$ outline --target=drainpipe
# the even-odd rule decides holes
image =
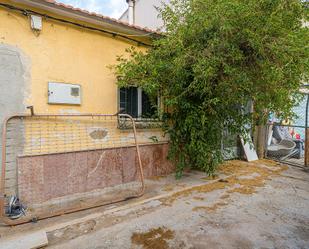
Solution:
[[[129,5],[128,10],[129,16],[128,14],[129,18],[129,23],[130,25],[134,25],[135,23],[135,0],[127,0],[128,5]]]

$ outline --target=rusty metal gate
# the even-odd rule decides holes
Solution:
[[[2,137],[2,163],[0,193],[0,216],[5,224],[14,225],[28,222],[34,220],[46,218],[113,203],[140,196],[144,193],[144,178],[136,132],[135,122],[131,116],[124,114],[107,115],[103,114],[34,114],[32,109],[31,114],[17,115],[7,118],[4,124]]]

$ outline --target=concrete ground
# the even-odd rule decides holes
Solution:
[[[137,199],[124,203],[86,211],[69,215],[9,229],[5,228],[0,228],[0,234],[2,238],[9,234],[21,232],[27,230],[44,229],[47,233],[49,244],[48,248],[71,249],[143,248],[147,249],[156,248],[160,249],[175,248],[291,248],[309,248],[309,173],[299,168],[285,166],[269,161],[264,160],[251,163],[239,161],[232,161],[222,166],[219,175],[214,179],[206,178],[204,174],[199,172],[188,173],[183,179],[176,181],[172,176],[157,178],[147,181],[147,188],[146,195],[141,199]]]

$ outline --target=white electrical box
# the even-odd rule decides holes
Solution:
[[[41,16],[31,15],[30,17],[31,23],[31,27],[33,30],[40,31],[42,30],[42,18]]]
[[[77,105],[81,105],[81,86],[76,84],[70,84],[53,82],[49,82],[48,85],[48,103],[51,104],[62,104]]]

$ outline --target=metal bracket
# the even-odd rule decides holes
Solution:
[[[28,108],[30,110],[31,116],[32,116],[36,115],[34,113],[34,106],[27,106],[27,110]]]

